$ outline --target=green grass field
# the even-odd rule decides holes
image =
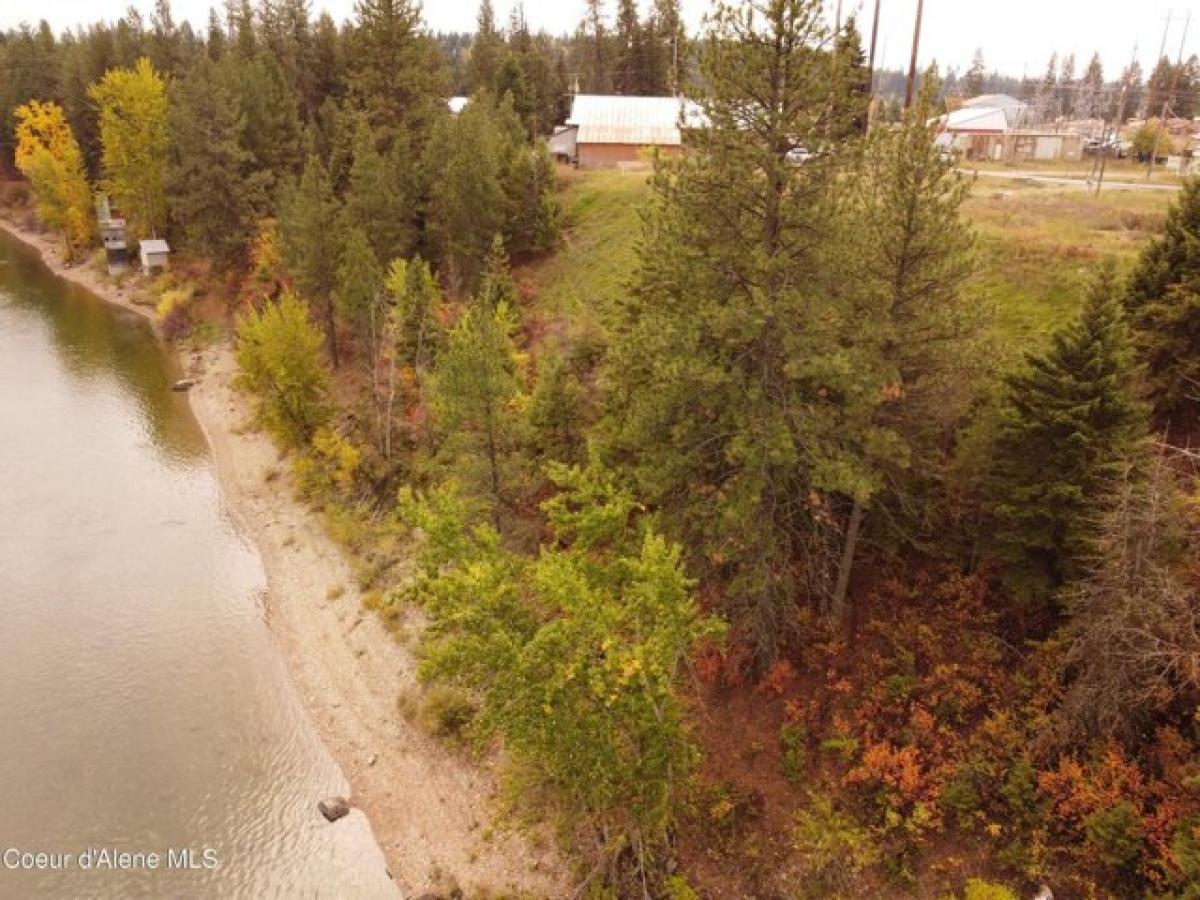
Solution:
[[[1032,182],[998,183],[982,180],[977,183],[963,210],[979,235],[980,266],[972,287],[982,302],[993,304],[996,343],[1003,358],[1040,345],[1054,329],[1065,323],[1077,309],[1091,271],[1103,258],[1113,257],[1124,270],[1132,265],[1141,247],[1161,228],[1172,193],[1107,190],[1098,198],[1078,189],[1043,185]]]
[[[1106,256],[1113,256],[1123,268],[1130,266],[1144,243],[1161,228],[1172,193],[1109,189],[1097,198],[1079,189],[1031,182],[979,179],[965,205],[963,214],[975,226],[979,239],[979,270],[969,289],[978,301],[994,306],[995,343],[1002,362],[1013,360],[1020,352],[1040,345],[1055,328],[1067,322],[1078,307],[1091,269]],[[640,229],[639,209],[650,195],[645,173],[563,171],[564,243],[558,252],[524,271],[523,278],[532,288],[538,309],[549,319],[591,320],[621,292],[631,276]]]
[[[573,318],[593,316],[622,291],[631,275],[641,226],[639,210],[649,195],[648,174],[611,171],[584,172],[561,169],[562,190],[560,195],[564,216],[564,241],[558,251],[550,257],[526,269],[522,276],[534,287],[538,307],[545,316]]]

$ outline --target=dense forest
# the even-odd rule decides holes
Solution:
[[[137,239],[168,235],[180,258],[158,284],[162,330],[170,339],[211,340],[212,322],[231,321],[244,386],[258,398],[261,422],[290,454],[294,487],[355,559],[371,606],[396,625],[420,610],[421,719],[458,751],[499,757],[518,810],[553,825],[578,869],[581,895],[622,897],[947,895],[1004,899],[1046,880],[1073,896],[1200,898],[1200,495],[1194,443],[1200,427],[1200,181],[1189,182],[1132,270],[1095,260],[1078,316],[1014,366],[998,370],[987,324],[995,312],[972,292],[978,242],[961,209],[971,185],[936,148],[930,118],[946,93],[1008,88],[978,65],[948,88],[932,71],[897,124],[866,129],[869,86],[855,23],[834,33],[817,0],[715,0],[702,35],[684,36],[676,2],[584,4],[575,36],[533,34],[518,9],[505,24],[484,0],[473,36],[430,34],[412,0],[359,0],[349,23],[310,17],[307,0],[240,0],[197,33],[159,0],[149,24],[134,15],[55,36],[45,25],[0,38],[0,157],[12,173],[0,199],[18,214],[27,192],[38,219],[81,261],[97,247],[93,190],[106,191]],[[557,169],[543,146],[573,89],[692,96],[707,116],[678,156],[654,158],[635,260],[616,301],[576,318],[539,309],[520,272],[561,247]],[[751,764],[765,757],[791,786],[785,803],[706,770],[712,752]],[[769,706],[771,730],[713,737],[703,723],[745,706]],[[1041,90],[1077,115],[1099,107],[1055,61]],[[1155,72],[1137,104],[1154,106],[1165,75]],[[455,116],[445,101],[458,92],[472,101]]]

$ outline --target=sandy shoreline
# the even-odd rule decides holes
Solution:
[[[258,549],[268,581],[268,618],[299,694],[320,735],[352,785],[351,803],[365,814],[403,896],[445,891],[456,883],[469,895],[512,891],[553,898],[568,893],[561,863],[551,848],[539,848],[517,834],[490,830],[489,799],[496,789],[491,774],[465,762],[404,719],[396,706],[399,695],[416,687],[414,659],[362,605],[349,562],[327,536],[319,519],[291,496],[286,477],[268,482],[267,472],[286,472],[288,464],[266,435],[246,427],[251,417],[250,399],[232,388],[236,365],[231,347],[226,341],[197,352],[179,352],[180,364],[195,384],[189,393],[192,408],[208,440],[227,510]],[[65,266],[56,241],[0,218],[0,227],[39,251],[46,265],[56,274],[86,288],[104,300],[153,320],[153,306],[135,304],[130,288],[119,290],[88,265]]]

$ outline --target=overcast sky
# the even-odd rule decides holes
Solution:
[[[982,48],[987,64],[1008,75],[1041,74],[1052,51],[1073,52],[1080,58],[1080,70],[1093,51],[1100,51],[1110,78],[1126,65],[1137,42],[1139,58],[1148,69],[1157,57],[1169,12],[1175,12],[1167,45],[1172,59],[1179,50],[1186,12],[1192,7],[1194,20],[1187,41],[1186,55],[1200,51],[1200,4],[1192,0],[1039,0],[926,0],[921,52],[922,64],[935,58],[944,65],[966,69],[976,48]],[[114,20],[131,4],[125,0],[0,0],[0,28],[47,18],[55,29],[105,18]],[[887,68],[906,67],[917,0],[883,0],[878,55]],[[583,0],[525,0],[526,15],[532,26],[557,33],[572,31],[582,14]],[[478,0],[427,0],[424,5],[426,22],[436,30],[471,30]],[[204,24],[210,4],[220,6],[220,0],[173,0],[176,18]],[[315,10],[328,10],[338,21],[352,16],[354,0],[312,0]],[[866,33],[876,0],[842,0],[845,15],[858,10]],[[710,4],[708,0],[682,0],[693,31]],[[132,0],[148,16],[154,0]],[[508,0],[492,0],[500,14],[506,19]],[[617,0],[606,0],[611,15]],[[836,0],[827,0],[831,16]]]

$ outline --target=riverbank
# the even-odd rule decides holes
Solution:
[[[469,897],[515,891],[542,897],[566,894],[561,865],[551,849],[539,849],[519,835],[491,830],[487,808],[496,788],[491,774],[461,759],[401,717],[396,699],[417,688],[414,659],[363,606],[349,563],[325,533],[320,519],[293,498],[285,478],[275,479],[288,466],[267,436],[250,428],[251,400],[233,388],[236,367],[231,345],[224,341],[201,350],[180,352],[182,369],[196,382],[190,393],[191,407],[207,437],[227,510],[257,547],[267,578],[266,617],[288,664],[292,679],[313,722],[352,786],[351,803],[366,814],[402,895],[448,891],[457,884]],[[49,269],[116,305],[152,319],[154,306],[135,303],[134,287],[118,288],[88,265],[66,266],[54,240],[0,219],[0,226],[39,251]]]

